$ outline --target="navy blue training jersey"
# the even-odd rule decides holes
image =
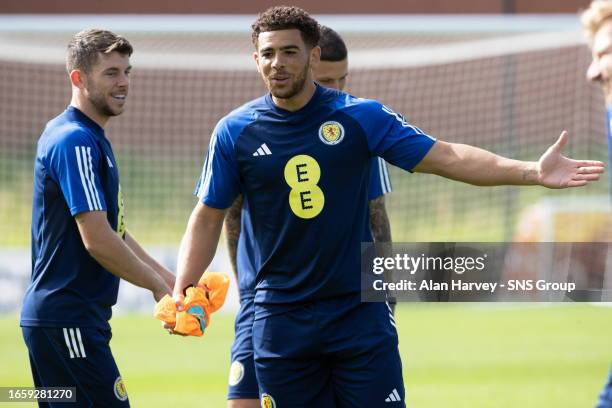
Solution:
[[[372,240],[368,222],[368,191],[371,157],[378,156],[399,167],[410,170],[420,162],[436,141],[405,121],[403,117],[376,101],[357,98],[342,92],[317,86],[316,92],[306,106],[296,112],[290,112],[276,106],[269,94],[244,105],[223,118],[214,129],[197,194],[205,205],[216,208],[228,208],[240,192],[244,198],[243,206],[251,219],[241,225],[254,237],[250,255],[257,267],[255,303],[289,303],[327,298],[360,292],[360,242]]]
[[[250,214],[244,207],[241,212],[241,229],[237,246],[236,259],[238,274],[237,279],[238,288],[242,298],[246,296],[251,296],[255,288],[256,272],[257,272],[254,259],[255,255],[255,251],[253,246],[254,238],[250,220]],[[378,157],[371,158],[371,171],[368,192],[368,200],[373,200],[391,192],[392,188],[386,162],[382,159]],[[202,181],[199,178],[196,188],[195,194],[197,194]]]
[[[122,238],[125,232],[123,201],[119,181],[119,173],[110,143],[105,137],[103,129],[75,107],[70,106],[61,114],[48,123],[38,142],[34,168],[33,200],[31,238],[32,242],[32,271],[31,282],[26,291],[21,316],[21,326],[62,327],[109,327],[108,322],[111,316],[111,306],[116,303],[120,279],[109,272],[90,256],[83,244],[74,216],[82,212],[95,211],[106,211],[109,224]]]

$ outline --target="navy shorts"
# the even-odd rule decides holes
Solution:
[[[604,388],[599,397],[599,401],[595,408],[612,408],[612,369],[609,374],[608,380]]]
[[[252,330],[254,315],[254,296],[241,295],[240,308],[235,321],[235,334],[234,341],[231,348],[231,362],[228,386],[228,399],[259,399],[259,391],[255,373],[253,353]]]
[[[359,294],[329,300],[319,301],[298,305],[257,305],[253,327],[253,339],[256,369],[262,405],[279,408],[376,407],[405,407],[405,396],[396,327],[389,306],[384,303],[361,303]]]
[[[40,407],[57,407],[61,406],[80,407],[93,407],[124,408],[130,406],[127,393],[109,346],[112,334],[110,329],[70,327],[66,328],[22,327],[23,336],[29,352],[29,358],[35,386],[40,387],[76,387],[76,403],[63,404],[45,403],[39,403]]]

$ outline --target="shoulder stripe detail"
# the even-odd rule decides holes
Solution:
[[[377,159],[379,168],[381,188],[383,195],[388,193],[392,191],[387,165],[385,161],[379,157]]]
[[[382,170],[382,165],[381,167],[382,162],[380,157],[377,157],[378,170],[379,174],[379,179],[381,187],[383,194],[385,194],[386,186],[384,179],[384,176]]]
[[[86,356],[80,330],[80,328],[76,328],[76,334],[79,345],[80,351],[83,358],[86,358]]]
[[[382,104],[382,110],[387,113],[391,115],[396,117],[397,120],[401,123],[404,128],[408,128],[411,129],[417,134],[425,136],[433,140],[433,138],[424,132],[419,128],[409,123],[402,115],[395,112],[386,106]]]
[[[387,190],[386,193],[388,193],[392,192],[392,185],[390,179],[387,162],[385,160],[381,158],[382,166],[385,177],[386,182],[387,186]]]
[[[78,167],[82,184],[90,211],[94,210],[93,209],[92,203],[90,198],[89,191],[86,184],[83,166],[84,163],[82,163],[80,147],[79,146],[75,146],[75,153]],[[64,329],[64,333],[66,333],[66,329]],[[71,353],[72,355],[72,350]]]
[[[69,351],[70,358],[72,359],[75,357],[71,347],[70,342],[68,335],[67,329],[65,328],[63,328],[63,332],[66,345]]]
[[[96,203],[94,206],[97,206],[96,210],[102,210],[102,206],[100,201],[99,194],[96,187],[95,180],[95,175],[93,171],[91,152],[91,147],[87,147],[86,152],[87,150],[88,163],[89,175],[90,173],[89,181],[91,189],[93,190],[92,197]]]
[[[96,199],[95,192],[95,187],[92,183],[92,176],[91,163],[90,148],[86,148],[85,146],[80,146],[80,152],[84,175],[87,182],[87,189],[91,198],[91,204],[90,210],[99,210],[98,203]]]
[[[74,330],[75,329],[71,328],[69,329],[70,335],[70,337],[72,341],[72,346],[75,353],[76,357],[80,357],[79,351],[77,347]]]
[[[212,165],[214,158],[215,146],[217,142],[217,136],[215,132],[212,137],[209,144],[208,153],[205,164],[202,177],[202,181],[200,185],[200,189],[198,192],[198,197],[202,200],[202,195],[206,189],[210,182],[212,175]]]

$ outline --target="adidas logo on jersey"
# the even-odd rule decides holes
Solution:
[[[253,153],[253,156],[261,156],[272,155],[272,153],[265,143],[263,143],[257,150],[257,151]]]
[[[112,168],[114,167],[111,160],[108,156],[106,156],[108,165],[111,169]]]
[[[398,389],[393,389],[393,390],[385,400],[385,402],[397,402],[401,401],[401,398],[397,390]]]

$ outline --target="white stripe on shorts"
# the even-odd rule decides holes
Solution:
[[[81,354],[83,358],[86,358],[86,356],[82,340],[81,333],[79,328],[76,328],[76,332],[77,338],[79,345]]]
[[[77,358],[80,357],[79,351],[77,347],[74,330],[75,329],[71,328],[69,330],[72,343],[73,349]]]
[[[72,359],[75,357],[71,347],[70,342],[68,335],[67,329],[65,328],[63,328],[64,340],[65,338],[66,345],[69,351],[70,357]]]

